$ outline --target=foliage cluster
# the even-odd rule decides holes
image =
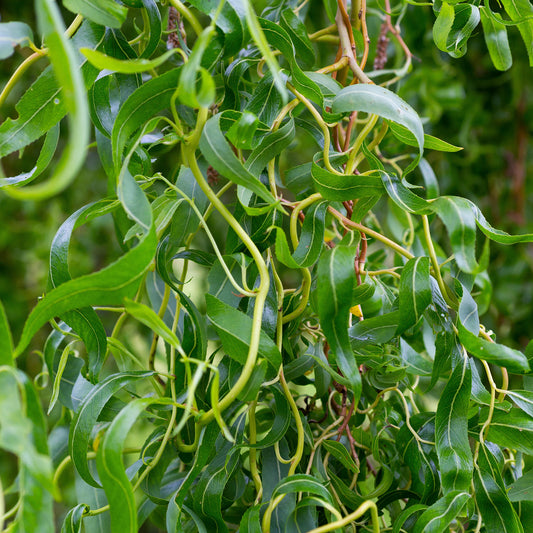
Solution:
[[[1,188],[4,198],[30,212],[36,204],[78,190],[80,208],[72,212],[51,237],[47,289],[13,341],[7,314],[0,305],[0,445],[4,458],[17,457],[17,472],[2,466],[0,518],[7,531],[71,532],[204,531],[424,531],[521,532],[533,526],[530,459],[533,454],[533,350],[507,346],[479,319],[491,306],[490,241],[498,246],[533,242],[533,234],[512,235],[493,227],[473,200],[440,193],[442,171],[450,168],[460,148],[441,139],[436,121],[463,96],[461,85],[440,84],[470,44],[499,71],[525,72],[533,62],[533,8],[527,0],[503,0],[501,13],[475,2],[434,2],[431,9],[408,2],[274,0],[257,4],[247,1],[63,0],[63,12],[53,0],[36,0],[37,26],[44,42],[39,48],[28,23],[0,23],[0,59],[11,60],[16,46],[27,52],[0,93],[0,107],[5,105],[37,64],[49,63],[14,105],[13,115],[0,125]],[[444,70],[418,70],[411,40],[426,39],[427,26],[415,20],[424,15],[435,49],[419,51],[421,60],[437,51]],[[39,145],[31,171],[15,172],[14,153],[31,153]],[[36,348],[38,372],[22,366],[30,346]],[[102,168],[98,185],[90,182],[85,160]],[[52,330],[41,343],[34,340],[47,322]],[[474,32],[481,31],[487,49],[480,51]],[[515,197],[525,191],[522,170]],[[84,238],[89,242],[89,254],[79,248]],[[91,256],[99,238],[100,258]]]

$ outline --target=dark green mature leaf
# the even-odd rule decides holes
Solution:
[[[533,501],[533,470],[529,470],[514,482],[510,487],[508,494],[509,499],[513,502],[526,501]]]
[[[210,294],[206,294],[207,315],[217,330],[225,350],[229,356],[241,364],[245,364],[247,357],[252,330],[252,319],[246,315],[224,303]],[[281,354],[274,343],[265,332],[261,331],[259,350],[259,355],[267,360],[274,368],[277,371],[281,363]]]
[[[329,453],[343,464],[346,468],[350,470],[355,474],[356,474],[360,471],[352,457],[344,445],[339,442],[327,439],[323,441],[322,445]]]
[[[320,258],[318,265],[317,302],[319,315],[322,326],[338,368],[350,384],[350,388],[354,395],[356,404],[361,393],[361,379],[358,366],[351,346],[348,331],[349,312],[352,305],[351,297],[355,281],[354,263],[355,253],[355,248],[344,246],[336,246],[335,248],[325,251]]]
[[[444,152],[456,152],[462,150],[462,147],[455,146],[436,137],[424,133],[424,149],[431,149]],[[418,146],[415,136],[405,127],[394,122],[389,122],[389,128],[390,130],[396,138],[408,145],[416,147]]]
[[[447,530],[449,525],[458,515],[471,497],[468,492],[462,492],[457,490],[448,493],[432,505],[419,517],[413,530],[413,533],[442,533]]]
[[[272,495],[274,497],[279,494],[286,494],[302,492],[306,492],[317,496],[329,504],[333,505],[333,498],[331,494],[324,486],[323,482],[313,476],[305,474],[294,474],[294,475],[284,478],[275,488]]]
[[[428,257],[417,257],[409,260],[403,268],[401,276],[399,294],[399,311],[400,315],[397,334],[400,334],[410,327],[417,324],[426,308],[429,306],[432,300],[432,294],[430,280],[430,262]]]
[[[331,111],[335,113],[350,113],[354,111],[362,111],[367,113],[376,114],[406,127],[415,137],[419,151],[417,158],[406,167],[405,174],[414,169],[422,156],[424,145],[424,133],[422,124],[418,115],[411,107],[393,92],[378,85],[359,84],[347,87],[341,90],[333,100]]]
[[[11,366],[13,363],[13,343],[11,331],[9,325],[5,311],[4,306],[0,300],[0,365],[6,365]]]
[[[453,494],[461,490],[468,490],[472,479],[473,460],[468,438],[468,412],[471,390],[471,371],[467,358],[463,357],[461,361],[455,368],[441,396],[437,409],[435,426],[436,446],[441,474],[441,482],[446,495]]]
[[[485,445],[481,444],[480,447],[477,466],[474,473],[474,483],[476,499],[487,533],[524,533],[516,512],[507,496],[505,487],[498,463],[493,455]]]
[[[94,387],[85,398],[70,427],[69,442],[69,451],[74,465],[79,475],[87,484],[97,488],[101,486],[94,478],[88,467],[87,454],[91,433],[105,405],[114,394],[123,387],[132,382],[153,375],[153,371],[131,371],[111,375]]]
[[[328,204],[327,202],[317,202],[307,211],[302,228],[299,242],[297,248],[291,256],[285,233],[280,227],[276,228],[277,232],[276,237],[276,255],[279,261],[292,268],[306,268],[312,266],[318,258],[323,246],[325,222]]]
[[[63,4],[65,8],[76,14],[80,14],[86,18],[100,25],[116,28],[120,28],[127,16],[127,8],[119,4],[112,0],[64,0]]]
[[[432,204],[415,194],[395,175],[381,172],[381,177],[383,185],[387,193],[393,202],[401,209],[411,213],[427,215],[433,212],[433,208]]]
[[[304,24],[291,9],[286,9],[282,12],[280,22],[282,27],[285,29],[291,40],[296,51],[297,51],[296,58],[302,62],[304,68],[311,68],[316,60],[315,53]]]
[[[382,196],[384,189],[381,178],[374,172],[367,175],[346,175],[333,173],[319,165],[323,155],[319,153],[314,156],[311,170],[311,174],[317,191],[326,199],[332,201],[343,201],[376,196]],[[346,161],[346,158],[341,156],[340,158],[334,158],[334,161],[341,163]]]
[[[125,470],[122,459],[124,443],[128,433],[137,419],[144,410],[154,403],[170,403],[170,399],[166,402],[162,399],[154,398],[137,398],[129,403],[115,418],[107,430],[98,448],[96,459],[98,473],[110,506],[111,524],[111,533],[138,533],[137,516],[137,509],[132,487]]]
[[[475,256],[476,228],[476,220],[470,204],[468,200],[458,197],[449,196],[435,199],[432,204],[436,212],[446,227],[450,240],[451,246],[455,255],[455,259],[459,268],[465,272],[475,272],[479,268]]]
[[[491,7],[480,7],[480,13],[485,41],[492,61],[496,69],[503,71],[508,70],[512,65],[512,57],[508,39],[507,29],[505,25],[496,21],[494,17],[489,16],[487,12]]]
[[[209,163],[221,174],[238,185],[242,185],[256,194],[268,203],[272,205],[275,201],[273,196],[259,180],[249,171],[244,166],[234,154],[225,139],[221,129],[220,123],[223,113],[216,115],[207,121],[203,130],[199,146],[202,153]]]
[[[519,409],[513,408],[509,412],[505,412],[497,410],[494,413],[486,436],[486,440],[505,447],[518,450],[529,455],[533,455],[533,418],[528,415]],[[483,410],[480,417],[480,422],[486,418],[487,411]]]
[[[469,353],[478,358],[507,368],[512,372],[528,372],[530,368],[528,360],[522,352],[497,343],[488,341],[475,335],[469,331],[458,321],[457,326],[459,333],[459,339]]]
[[[31,29],[27,24],[20,22],[7,22],[3,23],[0,23],[0,60],[6,59],[12,55],[16,46],[25,46],[33,41],[33,33]]]

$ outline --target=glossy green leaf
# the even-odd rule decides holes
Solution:
[[[440,398],[436,413],[435,432],[436,446],[441,474],[441,482],[446,495],[453,494],[460,490],[468,490],[472,479],[473,463],[472,453],[468,439],[468,412],[471,389],[471,371],[467,359],[463,358],[461,362],[456,366]]]
[[[507,494],[511,502],[528,501],[533,501],[533,470],[529,470],[520,477],[511,485]]]
[[[422,155],[424,146],[424,131],[420,118],[413,108],[391,91],[380,86],[367,84],[360,84],[347,87],[341,90],[333,100],[331,111],[335,113],[350,113],[354,111],[362,111],[371,114],[375,114],[404,126],[413,134],[417,142],[419,153],[417,157],[405,170],[405,174],[415,168]]]
[[[411,213],[420,214],[429,214],[433,212],[433,207],[430,203],[414,193],[407,187],[403,181],[398,178],[395,174],[388,174],[381,171],[381,177],[383,185],[387,193],[393,202],[401,209]]]
[[[350,388],[357,402],[361,392],[361,379],[358,366],[351,346],[348,331],[349,314],[352,306],[351,297],[355,280],[354,264],[355,248],[344,246],[336,246],[335,248],[325,251],[320,258],[318,265],[318,274],[317,297],[318,312],[323,329],[338,368],[350,384]]]
[[[211,74],[201,64],[202,58],[214,34],[214,30],[211,26],[204,30],[195,43],[193,50],[187,62],[182,69],[180,77],[178,95],[181,102],[193,108],[208,107],[213,101],[215,97],[215,86]],[[197,78],[200,74],[200,84],[198,87]]]
[[[381,178],[374,172],[368,175],[344,175],[334,173],[324,168],[319,164],[323,158],[321,153],[314,155],[311,171],[312,178],[317,191],[327,200],[334,201],[344,201],[375,196],[382,196],[384,189]],[[343,158],[339,160],[342,162]]]
[[[464,507],[471,496],[468,492],[454,491],[448,493],[428,508],[417,520],[412,533],[442,533],[448,530],[450,523],[457,517]]]
[[[261,523],[260,518],[261,505],[255,505],[248,508],[242,517],[239,527],[239,531],[242,533],[262,533]]]
[[[530,2],[526,0],[502,0],[502,3],[511,20],[518,23],[517,27],[522,37],[529,59],[529,65],[533,67],[533,22],[532,18],[533,14],[533,8]]]
[[[322,445],[324,449],[343,464],[343,465],[355,474],[357,474],[360,470],[355,463],[352,457],[346,448],[339,442],[332,440],[327,439],[323,441]]]
[[[512,57],[508,39],[507,29],[505,25],[497,22],[494,18],[489,16],[487,12],[491,7],[480,7],[480,13],[484,36],[487,47],[492,61],[496,69],[503,71],[508,70],[512,65]]]
[[[33,33],[31,29],[27,24],[20,22],[5,22],[0,24],[0,60],[6,59],[12,55],[16,46],[27,46],[31,42],[33,42]]]
[[[145,31],[149,31],[149,38],[148,42],[145,42],[145,46],[141,54],[141,58],[150,58],[153,53],[158,47],[162,34],[162,25],[161,14],[155,0],[141,0],[148,20],[148,26],[145,22]]]
[[[453,5],[447,2],[442,2],[437,18],[433,27],[433,39],[438,48],[442,51],[447,52],[447,43],[449,34],[452,28],[455,16],[455,11]]]
[[[246,362],[252,330],[252,319],[248,316],[233,308],[224,303],[210,294],[206,294],[207,315],[217,331],[227,354],[238,362],[242,364]],[[265,358],[273,367],[277,371],[281,363],[281,356],[279,351],[273,341],[262,331],[260,337],[259,356]]]
[[[265,201],[270,204],[275,202],[274,197],[258,179],[246,169],[242,163],[237,158],[227,143],[221,130],[220,121],[223,114],[218,114],[208,120],[202,132],[199,146],[202,153],[209,163],[221,174],[238,185],[242,185],[256,194]]]
[[[475,470],[474,475],[474,484],[477,504],[486,529],[487,533],[523,533],[524,530],[521,524],[518,516],[507,496],[506,490],[500,470],[495,458],[490,451],[485,445],[481,444],[478,459],[478,466]]]
[[[121,159],[124,149],[134,133],[151,118],[169,107],[179,79],[179,69],[173,69],[142,84],[124,103],[118,113],[112,133],[111,140],[113,147],[113,160],[117,168],[122,163]]]
[[[309,38],[304,24],[291,9],[285,9],[282,13],[280,21],[281,25],[287,32],[297,52],[296,56],[297,60],[301,61],[303,68],[311,68],[315,61],[315,52]]]
[[[530,369],[528,360],[522,352],[497,343],[488,341],[475,335],[469,331],[459,322],[457,326],[459,333],[459,339],[468,352],[478,358],[507,368],[512,372],[529,372]]]
[[[272,496],[274,497],[279,494],[288,494],[292,493],[305,492],[316,495],[328,503],[333,504],[333,498],[329,491],[324,486],[323,482],[310,475],[304,474],[294,474],[294,475],[287,477],[278,484],[275,488]]]
[[[397,333],[400,334],[408,328],[417,324],[426,308],[428,307],[432,300],[432,295],[430,281],[430,262],[428,257],[418,257],[409,260],[403,268],[401,276],[399,294],[399,308],[400,316]]]
[[[501,446],[517,450],[529,455],[533,455],[533,418],[528,415],[519,409],[514,408],[509,412],[505,412],[497,410],[494,413],[485,439]],[[482,421],[486,418],[486,410],[483,410],[479,420]]]
[[[446,142],[436,137],[424,133],[424,149],[431,149],[444,152],[456,152],[462,150],[463,148]],[[410,146],[418,147],[418,145],[415,137],[410,130],[403,126],[394,122],[389,122],[389,128],[391,132],[397,139]]]
[[[277,228],[276,241],[276,257],[284,264],[292,268],[306,268],[312,266],[318,258],[323,247],[325,222],[328,204],[327,202],[317,202],[307,210],[302,228],[299,242],[297,248],[291,256],[285,233],[281,228]]]
[[[88,19],[100,25],[116,28],[120,28],[127,16],[127,8],[111,0],[64,0],[63,4],[65,8],[76,14],[79,14]]]
[[[94,487],[100,487],[100,485],[94,478],[88,467],[87,451],[92,431],[105,405],[114,394],[123,387],[137,380],[153,375],[152,371],[131,371],[110,375],[91,390],[84,400],[71,425],[69,437],[69,452],[77,472],[86,483]]]

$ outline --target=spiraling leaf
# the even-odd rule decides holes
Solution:
[[[78,504],[72,509],[68,512],[65,518],[61,529],[61,533],[81,533],[83,520],[82,519],[83,514],[87,509],[87,504]]]
[[[502,3],[511,20],[518,23],[517,26],[525,45],[529,59],[529,65],[533,67],[533,22],[532,18],[533,14],[533,7],[528,0],[502,0]]]
[[[74,465],[79,475],[88,484],[97,488],[101,485],[95,480],[88,466],[87,454],[91,433],[98,418],[105,405],[117,391],[131,382],[153,375],[152,371],[131,371],[111,375],[94,387],[85,398],[70,427],[69,442],[69,451]]]
[[[446,495],[453,494],[461,490],[468,490],[472,479],[473,463],[472,453],[468,439],[468,412],[471,390],[471,369],[465,356],[455,368],[442,394],[437,408],[435,428],[436,446],[441,474],[441,482]]]
[[[350,310],[352,306],[352,293],[355,282],[354,262],[355,256],[355,248],[344,246],[336,246],[335,248],[325,251],[320,258],[318,265],[317,300],[318,312],[323,329],[338,367],[350,384],[350,388],[355,397],[354,401],[356,404],[361,393],[361,378],[348,333],[348,325]]]
[[[446,142],[436,137],[424,133],[424,149],[431,149],[446,152],[456,152],[462,150],[463,148]],[[410,146],[418,146],[415,136],[405,127],[394,122],[389,122],[389,128],[392,134],[399,140]]]

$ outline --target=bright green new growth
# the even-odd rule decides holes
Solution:
[[[399,531],[426,532],[459,531],[521,533],[531,524],[531,472],[522,474],[533,453],[533,396],[529,355],[499,343],[481,322],[479,308],[490,260],[488,247],[476,250],[478,228],[488,240],[502,244],[533,243],[533,234],[511,235],[492,227],[474,203],[462,197],[441,195],[424,153],[436,149],[452,159],[458,147],[424,132],[424,119],[399,94],[398,81],[409,76],[412,54],[402,38],[399,23],[427,7],[363,1],[251,1],[64,0],[64,7],[76,16],[66,31],[58,6],[51,0],[35,0],[43,48],[35,47],[32,30],[25,23],[0,23],[0,58],[10,57],[17,46],[32,48],[0,93],[1,107],[37,60],[51,63],[15,106],[17,116],[0,124],[0,156],[7,157],[46,135],[33,171],[0,179],[1,192],[20,201],[46,200],[73,185],[88,154],[97,156],[107,177],[108,195],[78,209],[60,226],[51,244],[48,288],[13,342],[8,311],[0,304],[0,449],[18,458],[17,480],[9,490],[1,484],[0,524],[9,531],[82,532],[136,533],[145,523],[148,531],[188,532]],[[533,7],[525,0],[502,3],[509,20],[486,5],[441,2],[433,6],[433,37],[437,48],[455,58],[464,55],[473,32],[483,31],[490,59],[497,70],[508,70],[513,62],[507,32],[517,26],[532,65]],[[69,249],[77,228],[111,214],[122,255],[98,271],[74,278],[69,271]],[[29,347],[38,348],[48,385],[40,398],[30,376],[16,366]],[[67,116],[68,136],[58,157],[59,122]],[[53,328],[43,346],[34,346],[37,333],[49,322]],[[395,39],[395,47],[375,46],[383,29]],[[55,517],[53,498],[62,503],[63,514]],[[200,278],[207,290],[189,287]],[[399,68],[383,68],[389,59]]]

